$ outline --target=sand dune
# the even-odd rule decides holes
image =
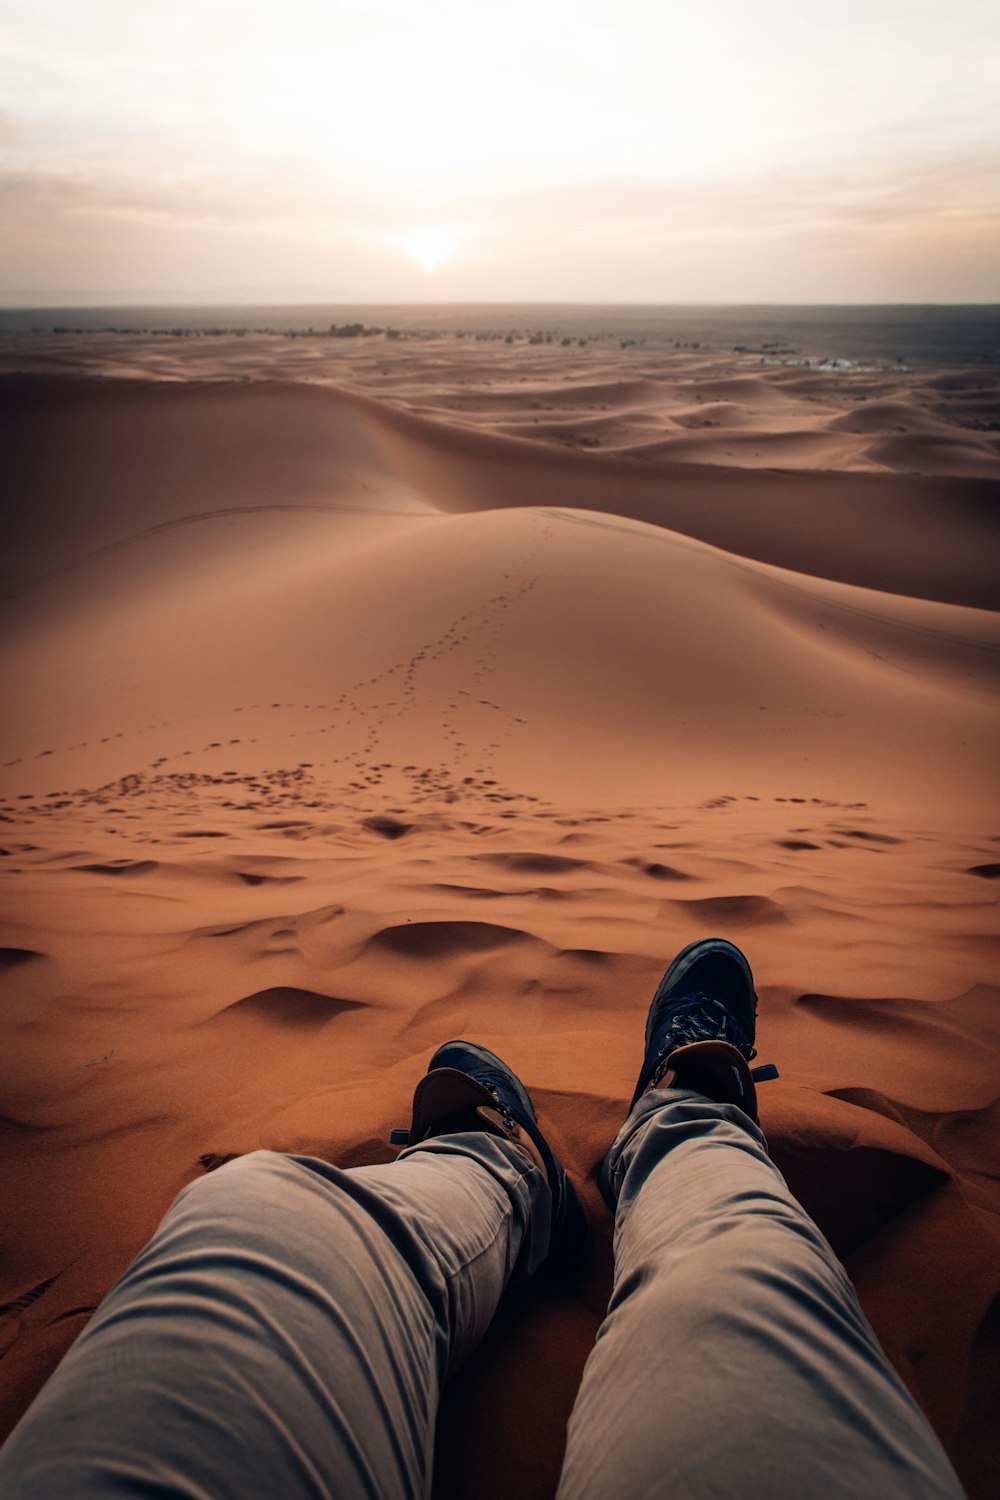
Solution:
[[[807,473],[735,467],[712,455],[711,489],[706,491],[705,462],[635,462],[634,458],[574,452],[415,416],[351,391],[259,384],[62,383],[50,407],[50,382],[25,381],[14,384],[0,433],[21,504],[13,516],[6,593],[154,533],[205,520],[233,525],[240,512],[436,513],[518,506],[567,506],[630,518],[683,533],[748,558],[871,588],[988,608],[995,604],[996,480],[811,469]],[[45,443],[42,436],[49,421],[59,423],[60,443]]]
[[[963,475],[989,477],[994,473],[997,460],[996,444],[955,439],[930,433],[925,435],[914,435],[904,439],[883,438],[868,447],[867,456],[872,460],[886,467],[909,473],[946,473],[956,477]]]
[[[633,457],[708,464],[713,466],[794,470],[819,468],[830,470],[861,467],[862,451],[854,441],[822,431],[799,430],[761,434],[754,423],[754,431],[746,432],[735,427],[722,433],[717,431],[691,432],[683,436],[640,445],[629,450]],[[688,426],[715,429],[717,422],[692,422]]]
[[[170,350],[124,339],[102,345],[105,379],[80,376],[94,346],[49,348],[47,368],[3,383],[3,447],[16,503],[7,520],[0,685],[11,714],[0,769],[3,1008],[0,1087],[6,1194],[0,1321],[9,1426],[183,1182],[259,1145],[319,1152],[345,1164],[382,1160],[432,1048],[450,1035],[473,1035],[518,1067],[585,1195],[596,1247],[576,1286],[531,1285],[514,1295],[442,1413],[437,1494],[549,1496],[558,1473],[560,1432],[609,1290],[610,1227],[596,1187],[596,1168],[632,1091],[650,990],[684,941],[718,931],[743,945],[760,980],[760,1052],[783,1070],[761,1093],[764,1125],[780,1165],[845,1260],[890,1356],[938,1429],[974,1498],[990,1495],[999,1455],[987,1390],[995,1389],[1000,1077],[995,915],[1000,833],[993,823],[999,638],[990,550],[997,485],[989,431],[948,424],[949,402],[970,422],[980,392],[952,374],[922,376],[901,396],[888,372],[852,377],[633,351],[454,349],[442,341],[328,354],[248,339],[192,356],[193,382]],[[602,445],[654,444],[637,456],[566,443],[590,421]],[[961,445],[979,446],[984,465],[962,475]]]

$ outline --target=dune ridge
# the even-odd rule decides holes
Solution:
[[[718,451],[700,463],[671,460],[660,443],[655,462],[575,450],[421,416],[351,387],[234,382],[182,383],[36,378],[9,381],[0,426],[12,484],[26,502],[15,511],[5,592],[43,581],[56,569],[147,538],[158,529],[264,511],[427,513],[559,504],[609,513],[674,530],[754,560],[881,590],[994,609],[998,600],[990,553],[996,544],[1000,456],[987,477],[809,468],[805,473],[775,465],[764,470],[723,463]],[[143,527],[134,527],[133,476],[141,475]],[[59,422],[60,444],[47,447],[38,437],[54,420]],[[40,552],[49,571],[31,567]]]

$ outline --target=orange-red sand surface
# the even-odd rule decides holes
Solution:
[[[391,1159],[387,1131],[408,1119],[410,1094],[436,1044],[457,1034],[484,1041],[519,1069],[586,1199],[595,1245],[577,1285],[532,1284],[513,1295],[441,1413],[438,1495],[547,1497],[558,1475],[565,1419],[609,1292],[611,1227],[594,1176],[634,1085],[650,991],[679,946],[714,932],[743,946],[759,979],[759,1052],[783,1071],[760,1095],[772,1152],[847,1264],[869,1318],[977,1500],[992,1495],[1000,1460],[1000,993],[996,980],[997,551],[998,372],[827,370],[729,355],[459,340],[157,339],[109,334],[0,341],[0,450],[7,493],[3,562],[0,1086],[4,1161],[0,1276],[3,1431],[13,1422],[182,1185],[226,1157],[262,1146],[318,1153],[345,1165]]]

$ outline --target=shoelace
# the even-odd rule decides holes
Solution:
[[[757,1054],[757,1048],[738,1039],[731,1013],[716,996],[702,992],[697,992],[676,1010],[654,1060],[658,1066],[668,1054],[681,1045],[704,1040],[724,1040],[735,1046],[749,1063]]]
[[[482,1082],[494,1099],[501,1116],[504,1126],[509,1132],[517,1129],[517,1123],[514,1118],[507,1103],[498,1088],[491,1084],[486,1077],[482,1077],[478,1080]]]

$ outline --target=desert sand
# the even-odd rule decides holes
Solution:
[[[991,1494],[999,1462],[1000,990],[996,984],[997,502],[1000,491],[1000,372],[826,370],[729,354],[426,340],[157,339],[106,334],[0,340],[0,440],[8,499],[2,583],[4,739],[0,780],[3,1180],[0,1347],[6,1432],[185,1181],[257,1146],[316,1153],[345,1165],[384,1160],[432,1049],[452,1035],[482,1040],[518,1068],[585,1198],[595,1243],[578,1284],[537,1282],[515,1293],[442,1412],[436,1485],[439,1496],[551,1496],[559,1470],[564,1424],[609,1291],[611,1226],[595,1173],[633,1089],[649,996],[665,965],[690,938],[720,933],[744,947],[759,980],[759,1051],[782,1075],[761,1089],[762,1121],[776,1159],[847,1265],[869,1318],[977,1500]]]

